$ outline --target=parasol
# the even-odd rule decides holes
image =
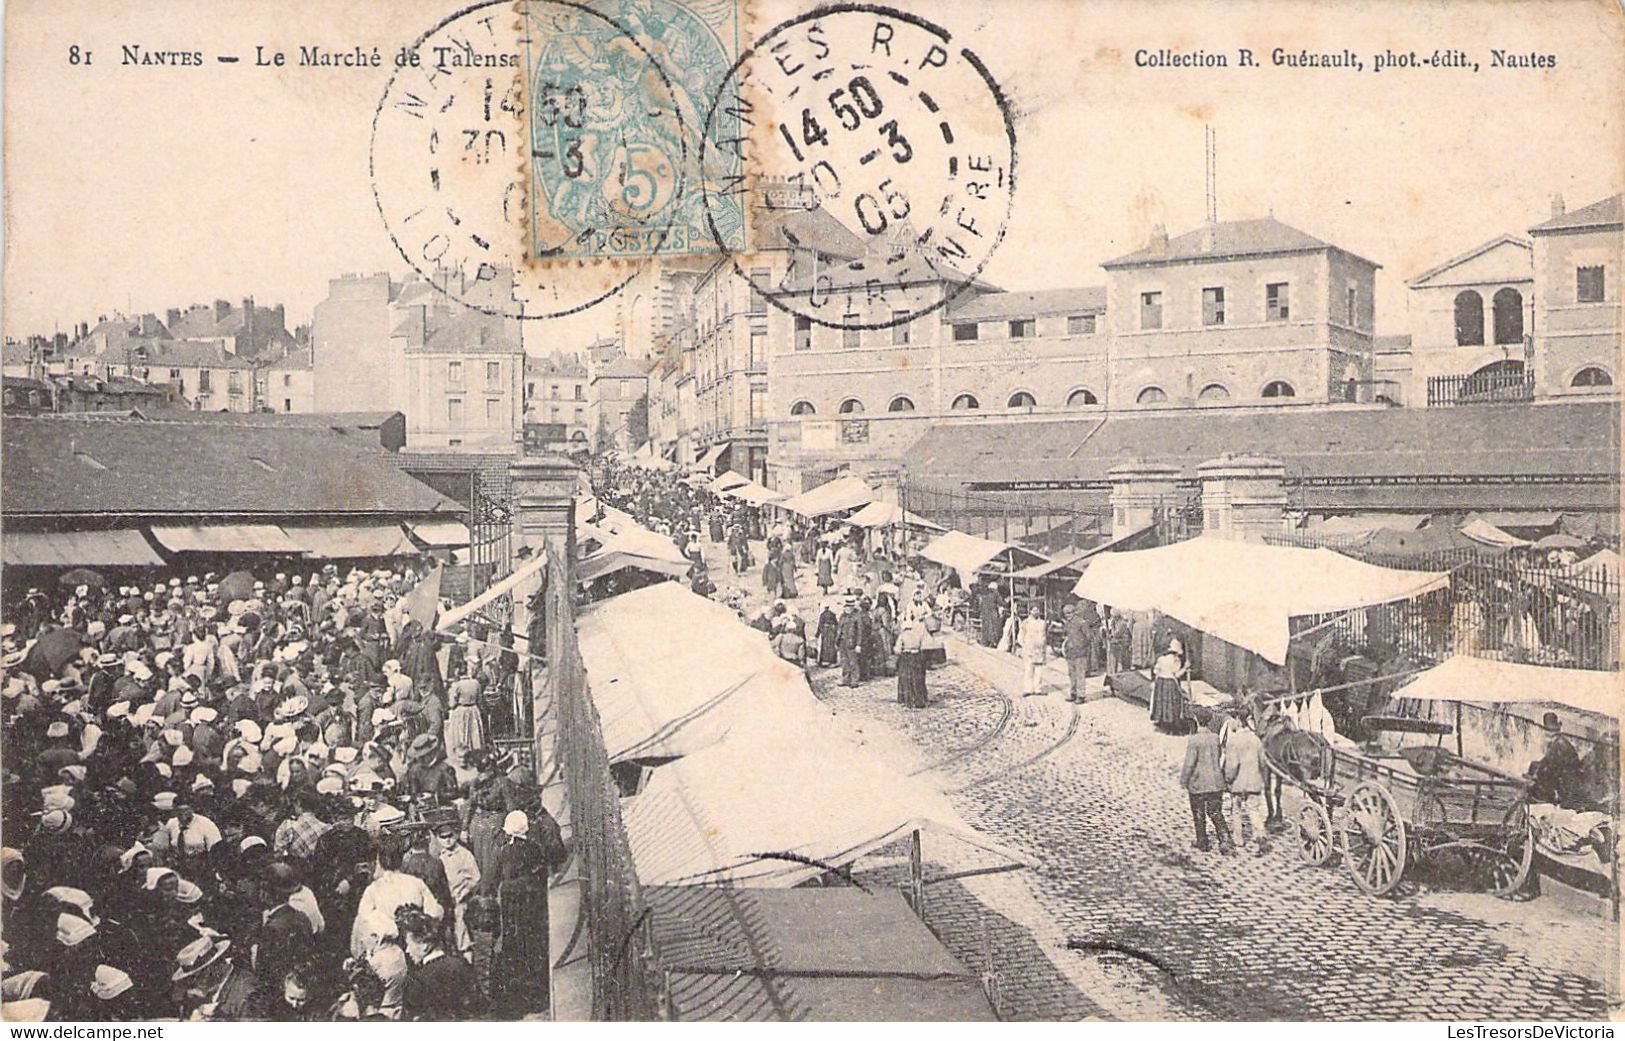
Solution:
[[[106,586],[105,577],[100,573],[89,568],[79,567],[65,572],[59,579],[59,585],[63,587],[74,587],[82,585],[98,588]]]
[[[246,600],[253,596],[256,581],[252,574],[246,571],[236,571],[225,576],[219,583],[217,593],[219,600],[225,602],[233,600]]]

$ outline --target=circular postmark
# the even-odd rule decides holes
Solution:
[[[684,205],[688,142],[673,86],[638,34],[591,7],[565,0],[486,0],[450,15],[401,51],[373,119],[369,161],[374,198],[391,240],[409,265],[448,294],[479,311],[517,318],[548,318],[577,313],[604,301],[637,277],[643,263],[675,242],[669,230]]]
[[[976,281],[1004,235],[1012,205],[1017,148],[1011,109],[997,83],[973,51],[955,45],[948,31],[918,16],[872,5],[840,4],[816,9],[769,30],[737,61],[711,104],[700,146],[702,168],[712,152],[736,158],[742,173],[720,190],[710,181],[701,184],[708,215],[732,213],[745,201],[750,215],[744,243],[721,222],[711,224],[716,245],[731,255],[736,271],[775,306],[821,325],[853,329],[889,328],[942,308]],[[750,127],[747,134],[730,129],[730,117]],[[780,263],[761,264],[772,253]]]

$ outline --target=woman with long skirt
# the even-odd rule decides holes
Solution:
[[[929,702],[925,676],[926,668],[923,650],[925,632],[923,627],[917,620],[906,621],[898,636],[894,647],[897,657],[898,701],[909,708],[925,708]]]
[[[1158,657],[1152,668],[1153,684],[1150,716],[1158,731],[1171,734],[1182,734],[1186,728],[1186,705],[1182,683],[1186,669],[1182,656],[1171,647]]]
[[[817,657],[817,664],[821,666],[834,666],[838,660],[838,643],[839,623],[837,615],[829,603],[825,601],[817,621],[816,634],[818,646]]]

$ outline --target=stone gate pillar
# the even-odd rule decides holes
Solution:
[[[516,550],[526,547],[539,554],[550,544],[568,566],[574,546],[575,523],[574,506],[580,470],[573,461],[563,455],[544,455],[520,459],[509,464],[509,470],[513,508],[513,532]]]
[[[1280,461],[1264,457],[1227,455],[1198,464],[1196,470],[1201,488],[1205,532],[1237,539],[1261,541],[1264,535],[1286,530],[1286,510],[1288,499],[1284,488],[1285,468]]]
[[[1178,467],[1142,460],[1136,460],[1110,468],[1107,473],[1111,481],[1110,503],[1112,510],[1112,538],[1119,538],[1154,523],[1157,510],[1175,508],[1178,504],[1178,483],[1182,474]]]

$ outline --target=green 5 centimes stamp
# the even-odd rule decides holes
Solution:
[[[520,5],[529,156],[527,245],[529,261],[641,258],[718,252],[703,206],[704,187],[730,184],[739,177],[740,157],[716,153],[703,163],[695,134],[740,50],[741,8],[732,0],[605,0],[579,5],[558,0],[526,0]],[[711,220],[730,230],[738,246],[744,246],[745,215],[741,203],[730,213],[713,214]]]

